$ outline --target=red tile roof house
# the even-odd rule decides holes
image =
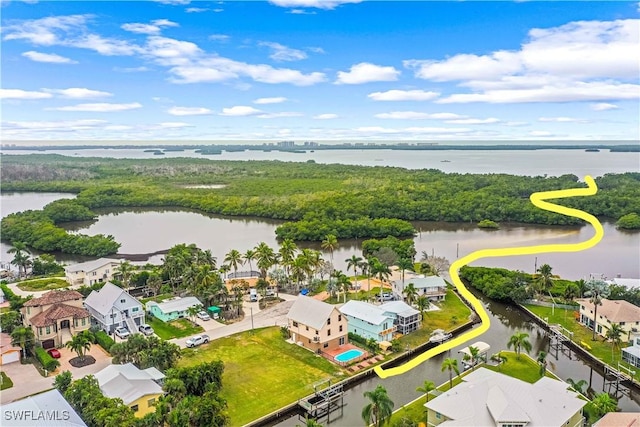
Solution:
[[[83,308],[83,295],[73,290],[53,290],[38,298],[34,298],[26,302],[21,310],[24,326],[32,328],[37,342],[45,348],[60,347],[70,340],[73,335],[90,328],[91,324],[89,312]]]

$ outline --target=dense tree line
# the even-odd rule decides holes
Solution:
[[[337,219],[326,219],[319,218],[310,220],[302,220],[294,222],[288,222],[276,228],[276,234],[279,239],[291,239],[297,241],[321,241],[326,235],[331,234],[341,239],[364,237],[379,238],[389,236],[406,237],[415,235],[415,230],[411,223],[403,220],[383,218],[373,219],[368,218],[348,219],[343,220]]]
[[[530,203],[529,197],[532,192],[580,187],[584,186],[574,174],[555,177],[531,177],[500,174],[447,174],[433,169],[415,170],[387,167],[363,167],[347,165],[322,165],[309,163],[212,161],[208,159],[104,159],[70,158],[54,155],[32,155],[28,156],[3,156],[1,175],[3,190],[68,191],[78,193],[76,202],[90,210],[100,207],[184,207],[215,214],[264,217],[302,222],[282,226],[280,233],[300,239],[320,239],[328,233],[341,237],[384,237],[388,235],[407,236],[406,224],[398,223],[384,236],[371,236],[375,229],[369,220],[385,219],[463,222],[477,222],[486,219],[498,222],[517,222],[560,225],[581,224],[581,220],[540,210]],[[596,196],[561,200],[560,204],[585,210],[599,217],[617,219],[640,210],[640,173],[606,174],[596,179],[599,189]],[[49,213],[38,221],[38,228],[29,230],[30,239],[21,240],[76,253],[102,252],[116,243],[101,239],[102,251],[92,247],[79,249],[74,246],[83,244],[84,239],[62,245],[57,241],[66,239],[50,215],[67,220],[66,214],[50,206]],[[71,202],[66,202],[72,216],[88,213]],[[86,171],[89,175],[74,179],[68,170]],[[208,184],[224,185],[215,189],[188,187]],[[8,228],[12,235],[17,235],[15,217]],[[317,224],[325,228],[316,233]],[[57,171],[67,170],[66,175]]]
[[[396,254],[399,259],[408,259],[413,261],[416,254],[415,245],[414,241],[411,239],[399,239],[393,236],[389,236],[382,239],[369,239],[362,242],[362,252],[364,257],[368,258],[372,256],[376,256],[377,252],[384,248],[389,248]]]

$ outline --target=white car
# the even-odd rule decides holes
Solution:
[[[147,324],[143,324],[139,326],[139,331],[145,335],[152,335],[154,332],[153,328],[149,325]]]
[[[130,333],[127,328],[123,327],[117,327],[115,331],[115,335],[121,338],[121,339],[125,339],[129,337]]]
[[[205,311],[201,311],[197,313],[197,317],[202,320],[205,321],[207,321],[211,319],[211,318],[207,312]]]
[[[209,342],[209,336],[204,334],[202,335],[197,335],[190,338],[186,340],[186,347],[189,348],[195,347]]]

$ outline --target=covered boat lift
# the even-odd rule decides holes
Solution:
[[[458,352],[463,354],[463,358],[462,363],[464,369],[468,369],[476,365],[481,361],[487,363],[487,356],[490,349],[490,345],[481,341],[479,341],[469,346],[461,349]],[[478,349],[478,354],[476,359],[472,361],[472,355],[469,349],[470,347],[474,347]]]

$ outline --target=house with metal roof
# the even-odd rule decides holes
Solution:
[[[340,307],[340,312],[346,316],[348,323],[348,332],[353,333],[367,339],[373,339],[377,342],[386,341],[391,341],[394,333],[397,328],[394,324],[394,316],[390,313],[385,312],[381,307],[362,301],[351,300]]]
[[[390,301],[378,307],[383,310],[385,314],[393,316],[393,321],[398,333],[407,334],[420,328],[421,322],[421,313],[417,310],[402,301]]]
[[[633,366],[640,368],[640,336],[634,336],[631,346],[622,349],[622,360],[628,363]]]
[[[162,382],[166,376],[153,367],[141,370],[131,363],[122,365],[110,365],[95,374],[97,380],[101,391],[106,397],[122,399],[125,404],[132,408],[136,417],[142,417],[147,414],[155,411],[155,405],[159,398],[164,393],[161,386]]]
[[[578,393],[571,391],[565,382],[547,377],[543,377],[533,384],[481,367],[462,378],[462,382],[451,389],[429,400],[425,405],[428,411],[429,426],[455,427],[464,426],[529,427],[579,427],[583,425],[582,409],[588,402],[579,398]]]
[[[441,301],[445,299],[446,295],[446,283],[442,277],[438,276],[415,275],[415,276],[406,278],[404,289],[410,283],[412,283],[417,291],[419,296],[425,296],[432,301]],[[394,288],[398,290],[403,289],[402,285],[402,281],[394,281]]]
[[[632,333],[640,331],[640,308],[629,302],[622,300],[614,300],[602,299],[601,305],[597,307],[597,319],[595,319],[596,329],[596,333],[605,337],[612,324],[618,324],[623,331],[622,340],[628,341]],[[594,305],[586,298],[576,300],[580,305],[580,323],[591,329],[594,329]]]
[[[84,302],[85,307],[91,315],[93,324],[110,334],[118,327],[126,327],[132,333],[137,331],[139,326],[145,323],[145,313],[142,304],[123,289],[109,282],[98,291],[93,291],[88,296]]]
[[[57,389],[52,390],[24,398],[1,406],[1,425],[15,427],[86,427],[85,423]]]
[[[113,278],[113,276],[121,261],[116,259],[104,258],[71,265],[64,267],[66,280],[72,285],[83,285],[90,286],[96,283],[107,282]]]
[[[176,297],[159,303],[151,301],[146,304],[146,309],[148,313],[165,322],[189,316],[189,309],[192,307],[202,307],[203,305],[196,297],[191,296],[187,297]]]
[[[331,351],[348,343],[348,336],[347,319],[335,306],[306,296],[300,296],[296,300],[287,314],[288,326],[293,342],[316,353]]]

